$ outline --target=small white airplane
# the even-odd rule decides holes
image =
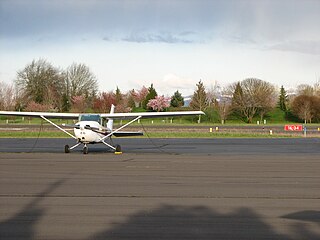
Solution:
[[[88,154],[88,148],[87,144],[91,144],[102,143],[117,153],[121,152],[121,146],[117,145],[113,146],[111,139],[112,136],[120,137],[127,136],[138,136],[144,134],[141,132],[127,132],[119,131],[142,118],[156,118],[180,116],[193,115],[203,115],[203,111],[188,111],[166,112],[148,112],[126,113],[114,113],[115,106],[112,105],[110,113],[93,114],[71,113],[36,112],[1,111],[0,110],[0,115],[7,116],[37,117],[41,118],[73,138],[78,142],[73,146],[65,145],[65,153],[69,153],[73,149],[83,144],[83,154]],[[74,135],[70,133],[50,120],[48,118],[63,119],[73,119],[79,121],[73,125],[62,124],[63,127],[72,127],[74,130]],[[116,129],[113,129],[113,123],[114,119],[130,119],[132,120]],[[109,142],[105,141],[109,140]]]

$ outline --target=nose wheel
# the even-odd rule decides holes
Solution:
[[[88,148],[86,144],[83,148],[83,154],[88,154]]]

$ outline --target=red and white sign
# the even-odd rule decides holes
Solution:
[[[303,131],[303,125],[285,125],[284,130],[287,131]]]

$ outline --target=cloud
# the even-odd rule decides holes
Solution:
[[[196,40],[190,37],[192,35],[191,32],[188,34],[182,34],[184,35],[178,34],[173,34],[168,32],[158,33],[148,33],[142,32],[136,31],[138,32],[134,32],[127,36],[123,38],[122,39],[122,40],[127,42],[144,43],[166,43],[170,44],[183,43],[194,43]]]
[[[316,55],[320,55],[320,41],[291,41],[289,42],[285,42],[276,44],[269,47],[268,48],[268,49],[275,50],[283,51],[296,52],[306,54]]]
[[[112,40],[108,37],[106,36],[101,39],[104,41],[110,41]]]
[[[201,80],[199,79],[194,79],[189,77],[181,76],[171,73],[169,73],[164,76],[161,80],[157,81],[154,82],[155,87],[161,91],[159,92],[173,94],[174,92],[178,90],[184,96],[192,95],[195,89],[196,89],[196,84]],[[216,81],[203,80],[202,81],[206,87],[209,87],[214,85]]]
[[[131,81],[130,84],[131,84],[133,88],[144,85],[144,86],[149,87],[151,83],[155,85],[154,86],[159,95],[165,94],[170,97],[174,92],[178,90],[183,96],[187,96],[192,94],[195,88],[196,84],[199,80],[196,80],[189,77],[179,76],[175,74],[171,73],[168,73],[161,78],[161,77],[155,80],[150,81],[146,80],[139,80]]]
[[[181,91],[185,90],[190,91],[190,89],[192,90],[195,86],[196,82],[195,80],[187,77],[178,76],[178,75],[170,73],[170,74],[165,75],[162,80],[162,81],[159,82],[160,86],[158,87],[165,89],[179,90]]]

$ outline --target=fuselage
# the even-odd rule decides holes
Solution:
[[[98,132],[105,132],[106,129],[102,126],[103,122],[101,116],[98,114],[82,114],[79,116],[79,120],[76,124],[77,128],[74,128],[74,133],[77,138],[80,142],[87,143],[97,143],[101,142],[101,138],[105,136],[104,135]]]
[[[81,121],[75,124],[80,127],[78,128],[74,128],[74,133],[77,138],[80,142],[87,143],[97,143],[101,142],[101,138],[105,136],[90,129],[86,129],[87,127],[92,128],[98,131],[103,131],[103,127],[97,122],[93,121]]]

